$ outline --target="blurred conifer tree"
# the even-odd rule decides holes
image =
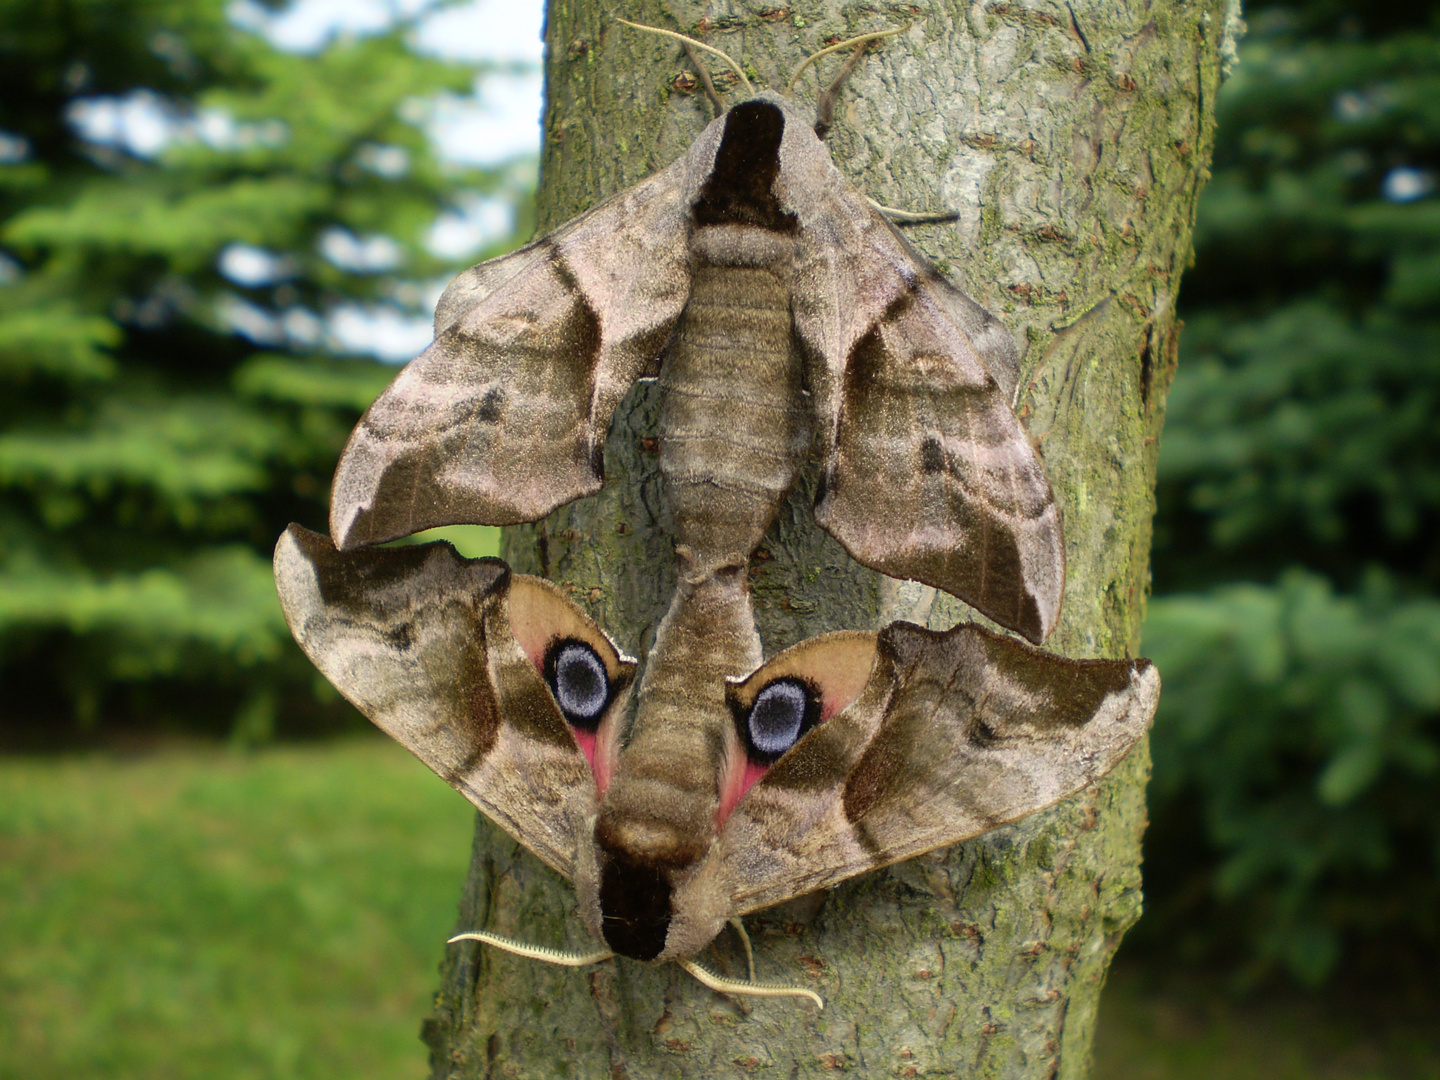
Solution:
[[[289,519],[323,527],[332,464],[353,421],[395,371],[373,360],[336,355],[332,316],[366,310],[418,314],[430,303],[426,283],[453,275],[455,265],[428,252],[424,240],[436,219],[470,191],[515,198],[529,170],[458,170],[438,162],[422,127],[437,94],[469,94],[476,70],[418,55],[406,46],[408,23],[369,37],[337,37],[314,53],[285,52],[231,20],[236,11],[265,14],[220,0],[0,0],[0,674],[7,731],[137,719],[265,738],[279,713],[298,728],[342,713],[313,707],[314,673],[293,648],[274,597],[268,554]]]
[[[1306,981],[1321,981],[1349,946],[1411,948],[1440,940],[1440,288],[1440,4],[1319,0],[1282,5],[1257,1],[1245,5],[1250,31],[1220,102],[1213,179],[1200,204],[1196,268],[1186,277],[1181,357],[1162,442],[1154,581],[1145,645],[1165,675],[1165,691],[1154,739],[1155,771],[1146,871],[1151,910],[1138,938],[1218,954],[1255,972],[1279,965]]]

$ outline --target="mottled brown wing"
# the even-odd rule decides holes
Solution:
[[[471,269],[451,283],[436,309],[436,342],[403,370],[363,416],[342,455],[332,489],[331,529],[341,550],[392,539],[434,526],[461,523],[501,525],[537,520],[558,506],[599,489],[603,480],[602,446],[615,407],[636,378],[652,372],[688,296],[687,217],[681,194],[682,160],[517,252]]]
[[[548,605],[524,604],[526,614],[512,626],[511,591],[525,587],[545,596],[544,583],[532,585],[497,559],[466,560],[445,543],[339,553],[328,538],[293,525],[282,535],[275,552],[275,579],[287,622],[304,652],[342,695],[542,860],[567,877],[573,874],[576,846],[596,808],[596,787],[589,765],[530,655],[517,637],[542,639],[530,613]],[[617,682],[627,686],[633,670],[595,630],[597,648]],[[554,632],[570,636],[589,631],[568,614]],[[624,692],[612,702],[611,712],[623,708]]]
[[[933,269],[838,173],[836,182],[816,187],[801,214],[800,249],[796,278],[795,324],[807,354],[807,378],[822,427],[824,470],[815,518],[862,564],[896,577],[917,579],[954,594],[1002,625],[1039,643],[1054,629],[1063,593],[1064,553],[1058,512],[1038,455],[1011,409],[1018,377],[1018,351],[1002,324]]]
[[[1098,779],[1115,766],[1145,731],[1158,704],[1160,677],[1149,661],[1068,660],[968,624],[940,633],[897,622],[879,633],[869,680],[845,709],[813,729],[744,796],[722,832],[720,854],[737,913],[757,910],[876,868],[972,837],[1051,805]],[[798,645],[759,670],[735,691],[740,700],[793,668],[822,673],[829,664],[823,650],[855,646],[837,634]],[[806,649],[821,654],[796,660]]]

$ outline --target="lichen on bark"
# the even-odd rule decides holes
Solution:
[[[644,5],[626,18],[702,34],[772,84],[828,40],[914,20],[913,28],[868,56],[842,94],[829,144],[839,168],[885,205],[960,211],[955,224],[911,230],[912,240],[1009,326],[1026,348],[1017,410],[1044,456],[1065,524],[1068,576],[1062,621],[1047,647],[1074,657],[1134,655],[1146,596],[1156,453],[1178,330],[1173,300],[1190,253],[1194,207],[1210,152],[1214,94],[1219,81],[1227,0],[1124,4],[1087,0],[855,7],[827,1],[809,7]],[[1020,823],[747,919],[761,978],[811,985],[828,1001],[824,1013],[791,1000],[733,1001],[706,990],[674,965],[653,967],[618,959],[577,973],[469,945],[450,948],[426,1036],[436,1077],[669,1077],[862,1075],[1083,1078],[1107,965],[1141,907],[1139,862],[1148,753],[1143,742],[1103,783]],[[678,46],[627,29],[580,0],[557,0],[549,6],[541,222],[549,228],[679,156],[711,115]],[[607,487],[533,527],[507,530],[505,553],[515,567],[559,581],[629,650],[640,653],[674,586],[673,555],[657,466],[657,392],[642,384],[622,404],[606,444]],[[864,571],[812,523],[813,464],[755,557],[751,578],[767,653],[821,631],[912,618],[939,629],[975,615],[957,601]],[[591,948],[573,915],[573,890],[482,819],[458,922],[540,942]],[[727,931],[702,959],[734,975],[744,972],[741,953]],[[816,77],[796,93],[813,102]]]

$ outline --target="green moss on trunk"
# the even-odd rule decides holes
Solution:
[[[960,210],[957,224],[911,231],[912,238],[1027,342],[1018,410],[1043,453],[1064,514],[1069,574],[1062,621],[1049,646],[1072,656],[1121,656],[1137,650],[1146,590],[1157,440],[1175,354],[1174,295],[1190,253],[1193,213],[1211,143],[1212,104],[1219,77],[1224,0],[1125,7],[1093,1],[1062,6],[1001,3],[937,9],[864,62],[842,98],[830,146],[842,171],[883,204]],[[578,973],[469,947],[452,951],[427,1035],[437,1076],[604,1077],[827,1076],[838,1070],[899,1076],[1084,1077],[1107,963],[1141,908],[1139,860],[1149,753],[1143,744],[1101,785],[1024,822],[748,919],[760,978],[809,984],[827,999],[824,1013],[789,1000],[738,1003],[712,994],[677,968],[615,961]],[[549,227],[680,155],[710,116],[704,96],[675,89],[686,64],[677,47],[605,22],[590,5],[551,4],[547,106],[541,218]],[[632,652],[661,613],[675,580],[654,444],[658,403],[653,387],[638,387],[622,406],[607,443],[607,488],[534,527],[507,531],[506,554],[515,566],[559,580]],[[973,614],[957,601],[862,570],[812,523],[813,466],[773,527],[751,573],[767,652],[827,629],[877,626],[901,616],[943,627]],[[459,922],[547,943],[586,946],[569,886],[482,820]],[[773,82],[826,40],[883,26],[873,14],[847,21],[837,3],[803,12],[771,10],[712,24],[710,39]],[[723,971],[744,971],[737,945],[724,934],[704,959]],[[629,17],[671,27],[677,21],[652,6]]]

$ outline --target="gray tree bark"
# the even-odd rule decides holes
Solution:
[[[1190,253],[1194,208],[1210,154],[1213,108],[1226,32],[1226,0],[1028,0],[857,8],[823,0],[802,9],[756,4],[633,6],[625,17],[706,37],[772,84],[828,41],[915,20],[863,62],[841,96],[829,144],[840,169],[878,202],[914,210],[959,209],[957,224],[911,230],[912,239],[1013,330],[1026,347],[1018,411],[1042,454],[1062,508],[1069,571],[1062,620],[1048,647],[1074,657],[1134,655],[1145,604],[1157,441],[1176,352],[1175,294]],[[823,1013],[793,999],[734,1001],[707,990],[678,968],[617,960],[576,972],[470,945],[450,948],[426,1037],[436,1077],[680,1077],[861,1075],[1078,1078],[1087,1075],[1101,985],[1121,937],[1141,913],[1140,852],[1149,751],[1143,743],[1101,784],[1020,823],[748,919],[759,978],[813,986],[828,1002]],[[622,27],[589,0],[552,0],[547,23],[547,93],[540,218],[548,229],[681,155],[712,113],[677,45]],[[561,582],[626,649],[639,655],[674,586],[673,552],[657,466],[655,391],[639,386],[621,407],[606,446],[607,487],[534,527],[506,531],[511,565]],[[902,616],[941,629],[975,614],[953,599],[861,569],[812,520],[814,469],[809,470],[755,559],[751,579],[766,654],[824,630],[878,626]],[[457,926],[573,948],[593,948],[573,916],[573,890],[482,818]],[[743,956],[727,932],[701,959],[716,969],[743,975]],[[796,96],[813,102],[818,81],[809,75]]]

